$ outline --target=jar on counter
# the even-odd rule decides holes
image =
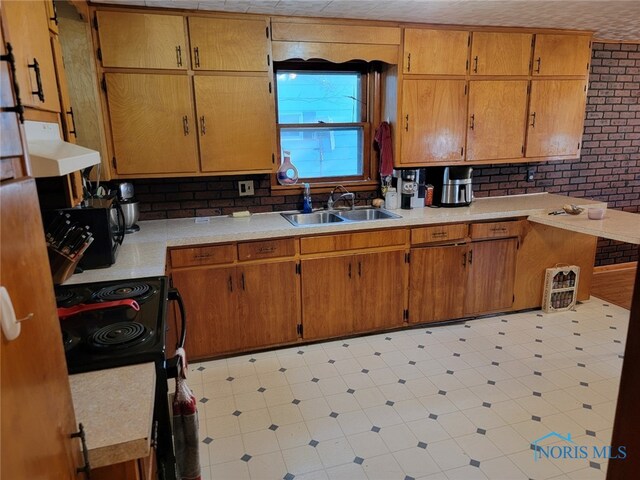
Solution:
[[[385,208],[389,210],[394,210],[398,208],[398,196],[396,188],[390,187],[387,191],[385,195]]]

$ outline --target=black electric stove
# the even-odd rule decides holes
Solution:
[[[165,277],[151,277],[122,281],[115,281],[63,286],[56,287],[57,307],[67,308],[83,305],[103,305],[108,306],[110,302],[129,299],[136,301],[140,308],[138,312],[130,306],[118,306],[81,312],[60,320],[68,368],[70,374],[141,363],[150,361],[159,362],[165,361],[166,308],[168,296],[167,281]]]

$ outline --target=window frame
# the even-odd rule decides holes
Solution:
[[[277,190],[284,190],[301,189],[304,182],[308,183],[313,187],[325,187],[329,189],[337,184],[349,185],[356,188],[360,186],[368,189],[380,183],[376,180],[377,170],[376,156],[373,147],[373,125],[379,123],[380,111],[380,71],[370,63],[359,61],[347,62],[340,64],[336,64],[326,61],[301,61],[292,61],[274,62],[274,96],[277,145],[277,166],[281,164],[282,147],[281,142],[281,128],[289,128],[304,129],[358,127],[362,127],[362,175],[308,178],[302,178],[294,185],[280,185],[277,180],[275,171],[271,176],[271,188]],[[277,76],[280,71],[299,71],[307,70],[318,73],[347,72],[358,72],[361,76],[360,86],[361,92],[361,122],[346,123],[290,124],[279,124],[279,120],[277,89]]]

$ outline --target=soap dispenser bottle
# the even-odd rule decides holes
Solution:
[[[312,213],[312,204],[311,200],[310,187],[309,183],[304,183],[304,188],[303,209],[303,213]]]

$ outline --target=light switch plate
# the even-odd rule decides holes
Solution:
[[[238,188],[239,196],[253,196],[254,194],[254,182],[252,181],[239,181],[238,184]]]

